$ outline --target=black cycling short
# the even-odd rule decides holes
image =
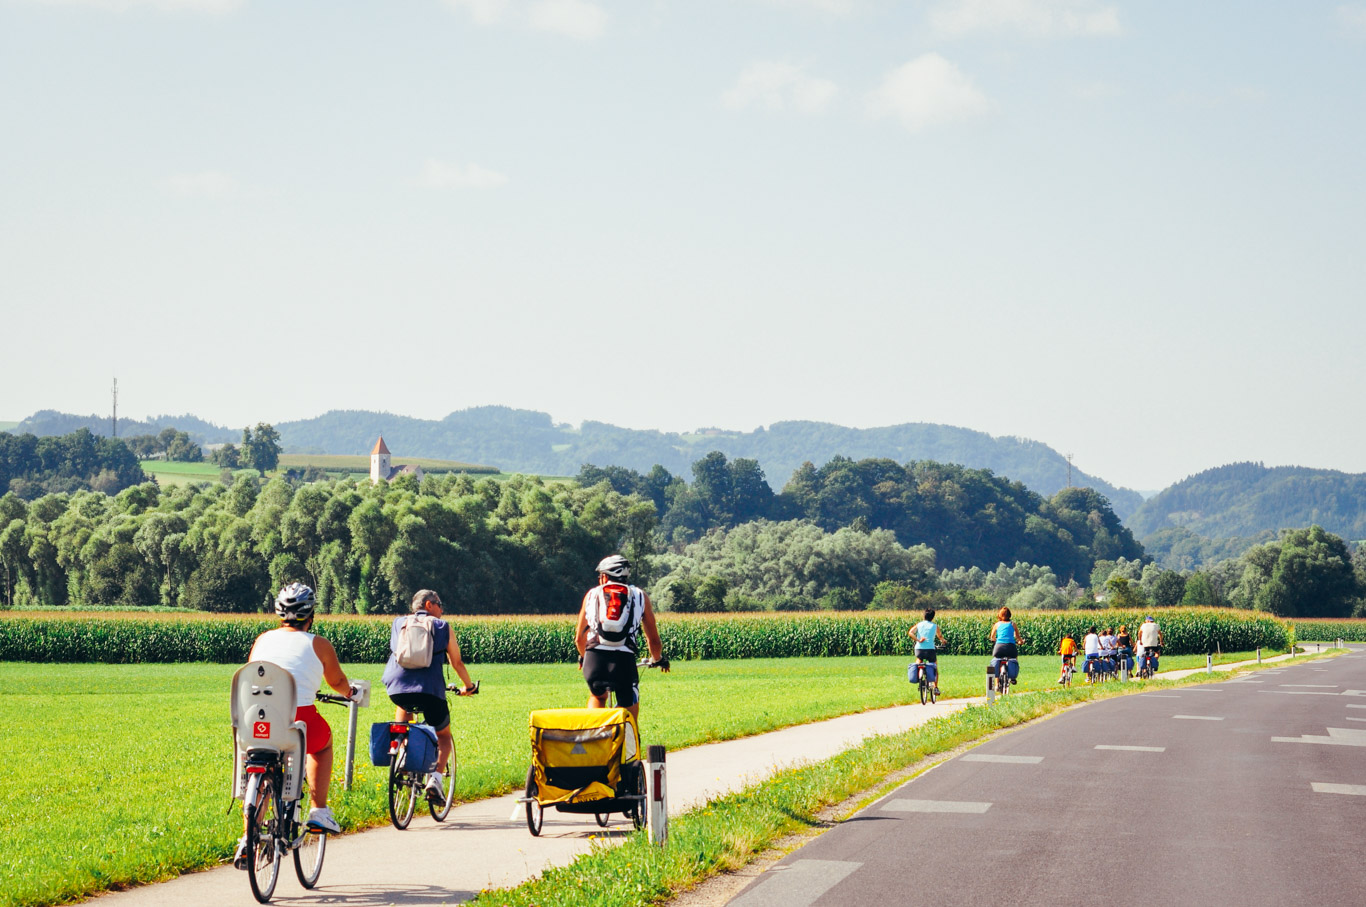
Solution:
[[[439,732],[449,727],[451,720],[449,706],[444,696],[440,697],[424,693],[399,693],[390,695],[391,702],[407,711],[421,711],[423,715],[423,722]]]
[[[609,692],[615,694],[617,706],[623,708],[635,706],[639,699],[639,677],[634,653],[629,652],[589,649],[584,653],[583,674],[593,696],[604,699]]]
[[[914,657],[926,663],[937,663],[937,649],[924,649],[918,648],[914,650]]]
[[[993,649],[992,657],[996,659],[1014,659],[1018,658],[1018,652],[1017,645],[1013,643],[996,643]]]

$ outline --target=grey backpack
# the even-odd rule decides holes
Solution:
[[[434,630],[429,615],[423,613],[411,615],[405,619],[399,630],[395,651],[396,662],[402,667],[408,669],[420,669],[429,667],[432,663],[434,646]]]

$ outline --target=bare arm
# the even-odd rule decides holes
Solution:
[[[322,663],[324,679],[330,687],[340,695],[348,697],[352,694],[349,681],[341,666],[333,645],[328,641],[315,635],[312,643],[314,651]]]
[[[644,600],[644,609],[642,621],[642,627],[645,633],[651,661],[658,662],[663,659],[662,644],[658,632],[651,601],[648,595],[642,592]],[[668,672],[668,667],[661,667],[661,671]]]
[[[586,650],[588,631],[588,626],[586,614],[587,596],[585,596],[578,615],[575,633],[575,645],[581,659]]]
[[[473,683],[463,662],[461,653],[454,627],[448,624],[449,640],[446,652],[447,658],[450,664],[462,681],[465,689],[469,690],[473,687]]]

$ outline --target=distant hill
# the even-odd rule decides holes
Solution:
[[[1209,539],[1254,538],[1286,528],[1301,528],[1316,524],[1348,540],[1366,540],[1366,475],[1300,467],[1268,467],[1247,461],[1207,470],[1173,485],[1142,504],[1126,521],[1136,537],[1144,541],[1162,531],[1179,527]]]
[[[333,411],[312,419],[275,424],[286,453],[367,454],[381,432],[396,459],[423,457],[493,465],[503,471],[575,476],[583,464],[624,466],[644,472],[657,463],[691,481],[690,465],[714,449],[730,458],[745,457],[759,461],[771,486],[779,491],[803,462],[822,464],[839,455],[854,459],[931,460],[988,470],[1022,483],[1041,495],[1050,496],[1068,485],[1068,464],[1062,455],[1041,442],[1011,437],[996,437],[970,429],[927,423],[912,423],[872,429],[854,429],[827,423],[790,421],[744,433],[714,429],[688,434],[629,429],[589,420],[578,427],[556,422],[546,413],[490,405],[455,412],[438,421],[367,411]],[[144,422],[120,421],[120,435],[150,433],[172,424],[203,444],[240,440],[240,429],[226,429],[193,416],[159,417]],[[82,426],[104,435],[110,429],[107,417],[72,416],[42,410],[16,429],[37,434],[66,433]],[[1073,468],[1072,484],[1101,491],[1122,520],[1143,504],[1139,492],[1115,486]]]
[[[590,420],[578,428],[554,422],[546,413],[492,406],[457,411],[438,422],[364,411],[333,411],[313,419],[276,425],[287,451],[349,454],[369,447],[381,431],[395,455],[427,456],[498,465],[504,472],[576,475],[583,463],[623,466],[645,472],[657,463],[691,481],[690,465],[711,450],[759,461],[772,487],[780,490],[803,462],[824,463],[838,454],[856,460],[875,457],[903,462],[926,459],[985,469],[1021,482],[1046,497],[1067,486],[1066,458],[1042,443],[1018,438],[999,438],[968,429],[927,423],[913,423],[874,429],[855,429],[819,422],[783,422],[749,432],[710,430],[689,434],[629,429]],[[1143,503],[1139,493],[1113,485],[1073,469],[1073,485],[1094,487],[1108,498],[1121,519]]]
[[[125,438],[136,435],[155,434],[168,426],[190,434],[191,439],[201,444],[228,442],[240,442],[243,430],[218,426],[192,415],[187,414],[179,416],[162,415],[142,420],[120,418],[118,424],[118,437]],[[16,434],[30,433],[37,436],[64,435],[84,428],[99,436],[108,436],[112,430],[109,416],[67,414],[51,410],[41,410],[9,429]]]

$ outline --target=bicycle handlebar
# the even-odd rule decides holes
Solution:
[[[352,702],[352,697],[319,692],[315,694],[315,699],[319,701],[337,704],[348,704]]]
[[[666,657],[662,657],[657,661],[651,661],[647,658],[641,660],[637,663],[637,667],[643,667],[649,669],[658,668],[667,673],[670,668],[670,660]]]
[[[471,689],[467,690],[461,685],[453,683],[446,686],[446,691],[453,692],[460,696],[466,696],[478,694],[480,687],[480,681],[476,680]]]

